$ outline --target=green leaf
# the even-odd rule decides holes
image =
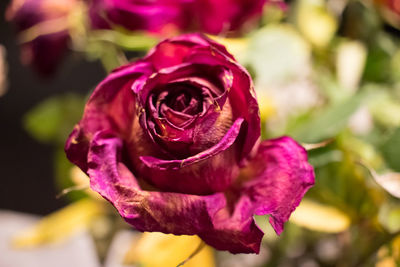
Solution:
[[[366,95],[365,93],[360,93],[330,107],[328,107],[320,112],[316,112],[316,114],[306,122],[299,124],[295,128],[289,129],[288,134],[292,136],[296,139],[302,142],[311,143],[319,142],[319,141],[333,137],[346,127],[348,120],[352,114],[356,111],[363,101]]]
[[[372,89],[374,94],[374,98],[370,101],[368,105],[371,112],[375,120],[384,126],[384,127],[391,128],[395,127],[396,128],[400,126],[400,101],[398,97],[391,92],[389,87],[384,85],[367,85]]]
[[[66,157],[63,147],[64,146],[60,146],[55,152],[54,159],[53,157],[54,162],[55,180],[57,190],[60,192],[64,189],[72,187],[77,186],[71,178],[71,171],[74,166]],[[86,192],[82,190],[76,190],[78,191],[73,191],[65,195],[65,198],[69,200],[74,201],[81,199],[87,196]]]
[[[369,51],[366,62],[366,65],[364,73],[364,79],[368,81],[379,82],[385,82],[389,80],[390,76],[390,70],[389,72],[391,62],[390,61],[391,57],[386,51],[381,48],[377,46],[373,46]]]
[[[85,100],[83,96],[72,94],[62,96],[52,97],[40,103],[26,114],[23,120],[24,128],[36,139],[41,142],[63,144],[72,130],[74,126],[80,119],[84,106]]]
[[[361,165],[357,164],[360,156],[347,147],[346,139],[346,135],[339,135],[335,143],[326,148],[323,148],[324,153],[319,153],[310,155],[313,162],[322,161],[317,159],[322,157],[326,154],[335,152],[335,156],[332,161],[325,161],[325,165],[320,164],[315,168],[316,176],[316,183],[314,187],[309,190],[308,196],[321,203],[334,206],[345,213],[350,216],[353,221],[356,221],[368,218],[370,220],[377,215],[380,206],[384,198],[384,192],[378,188],[376,184],[371,182],[370,174]]]
[[[390,168],[398,172],[400,172],[400,128],[398,128],[388,139],[383,145],[381,150],[386,161],[386,162]]]
[[[386,203],[380,208],[379,218],[378,216],[380,222],[390,233],[394,233],[395,232],[400,231],[400,206],[392,204]]]

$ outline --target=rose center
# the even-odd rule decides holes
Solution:
[[[201,102],[201,97],[192,94],[193,92],[184,91],[180,91],[175,94],[170,94],[167,98],[165,102],[166,105],[173,110],[179,112],[190,115],[194,115],[200,112]]]
[[[168,105],[170,107],[174,110],[178,111],[182,111],[183,110],[189,105],[190,101],[192,98],[191,96],[184,92],[182,92],[173,99]]]

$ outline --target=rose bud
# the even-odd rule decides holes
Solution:
[[[6,19],[14,24],[21,43],[21,59],[23,64],[32,66],[40,73],[44,75],[49,75],[53,73],[67,50],[69,38],[68,29],[68,17],[70,13],[77,4],[77,0],[13,0],[6,11]]]
[[[199,31],[211,34],[216,34],[232,32],[237,32],[248,29],[255,25],[261,17],[266,0],[255,0],[251,1],[243,0],[172,0],[154,1],[110,0],[92,0],[90,7],[90,15],[93,28],[109,28],[115,25],[124,27],[130,30],[140,30],[163,35],[171,35],[179,31]],[[274,1],[270,3],[284,4],[278,1]]]
[[[162,41],[144,58],[115,70],[97,86],[86,105],[83,117],[68,139],[65,148],[68,158],[90,176],[91,187],[114,205],[122,217],[139,231],[161,232],[179,235],[197,235],[216,249],[227,250],[233,253],[258,253],[263,233],[254,221],[252,216],[270,214],[270,222],[278,235],[282,232],[283,226],[306,192],[314,183],[314,171],[307,161],[306,151],[289,136],[260,142],[260,119],[258,106],[251,78],[246,70],[236,62],[223,46],[199,34],[188,34]]]
[[[375,4],[377,5],[380,12],[380,13],[385,21],[389,24],[398,29],[400,29],[400,1],[396,0],[374,0]]]

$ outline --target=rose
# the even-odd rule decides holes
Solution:
[[[44,75],[48,75],[53,73],[62,57],[66,53],[69,39],[68,28],[68,17],[71,11],[77,6],[77,0],[13,0],[6,11],[6,19],[14,23],[21,42],[21,59],[24,64],[33,66],[38,72]]]
[[[380,12],[380,13],[385,21],[392,26],[396,28],[400,29],[400,4],[398,0],[375,0],[374,2],[376,3]]]
[[[177,31],[200,31],[212,34],[217,34],[230,31],[238,31],[243,28],[247,28],[255,23],[260,18],[266,0],[255,0],[251,1],[243,0],[166,0],[160,1],[116,0],[92,0],[90,10],[92,26],[95,28],[107,28],[114,24],[132,30],[141,30],[168,35]]]
[[[305,150],[288,136],[260,142],[260,120],[258,106],[250,76],[221,45],[199,34],[189,34],[162,41],[145,58],[117,69],[98,85],[87,104],[82,119],[71,134],[66,144],[66,152],[69,159],[89,175],[92,188],[112,203],[124,219],[140,231],[158,231],[166,233],[196,235],[215,248],[236,253],[258,253],[263,233],[254,222],[253,215],[271,214],[270,222],[278,234],[283,230],[283,225],[314,181],[313,168],[308,164]]]
[[[255,0],[251,1],[245,0],[221,0],[217,1],[211,0],[196,0],[192,11],[195,17],[197,17],[199,30],[211,34],[217,34],[232,31],[237,31],[250,28],[256,24],[262,14],[264,4],[270,1],[264,0]]]
[[[171,0],[151,1],[129,0],[91,0],[89,10],[92,28],[96,29],[109,28],[114,25],[122,26],[130,30],[141,30],[159,34],[168,34],[184,28],[189,24],[186,7],[193,1],[191,0]]]
[[[397,0],[375,0],[376,3],[387,8],[394,13],[397,13],[395,14],[400,15],[400,5]]]

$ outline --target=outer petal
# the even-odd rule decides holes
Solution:
[[[244,194],[248,195],[254,208],[254,213],[258,215],[271,214],[270,223],[279,235],[283,230],[284,222],[288,220],[290,215],[299,204],[302,198],[307,191],[314,183],[314,173],[313,168],[307,161],[307,155],[305,149],[303,148],[292,139],[288,137],[282,137],[274,140],[263,141],[260,145],[256,156],[250,161],[248,166],[241,171],[241,177],[244,181],[241,189]]]
[[[116,133],[120,136],[125,136],[129,135],[134,117],[136,117],[135,106],[135,99],[131,89],[132,80],[146,73],[151,73],[151,68],[148,64],[141,62],[136,63],[117,69],[112,73],[102,82],[98,85],[86,105],[83,118],[70,135],[65,146],[65,150],[69,159],[83,170],[87,171],[87,155],[90,141],[96,132],[103,130],[108,130]]]
[[[185,34],[172,38],[164,40],[166,41],[161,42],[148,53],[144,60],[151,62],[156,69],[159,70],[164,68],[178,65],[188,61],[187,58],[193,54],[196,54],[196,50],[201,48],[208,49],[210,54],[212,49],[219,52],[228,60],[234,60],[234,58],[226,49],[223,45],[219,44],[212,40],[201,34],[195,33],[190,34]]]
[[[147,191],[142,190],[138,182],[123,162],[123,147],[122,140],[114,136],[109,132],[99,132],[93,138],[88,156],[88,173],[91,178],[91,187],[112,203],[124,219],[140,231],[158,231],[166,233],[193,235],[197,234],[208,244],[222,250],[228,250],[233,253],[258,253],[261,240],[263,234],[255,224],[252,218],[252,207],[248,198],[242,198],[236,205],[235,210],[231,211],[227,206],[226,196],[222,193],[205,196],[190,195],[175,193]]]

